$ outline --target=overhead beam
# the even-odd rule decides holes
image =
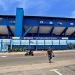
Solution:
[[[75,33],[74,31],[71,35],[71,36],[75,35]]]
[[[25,32],[23,36],[24,38],[26,36],[28,32],[33,28],[31,27],[29,27]]]
[[[8,36],[8,34],[0,34],[0,36]],[[12,36],[11,33],[10,36]]]
[[[52,35],[54,28],[53,26],[50,32],[50,35]]]
[[[43,33],[42,33],[40,34],[39,35],[40,38],[41,36],[48,37],[74,37],[74,35],[70,36],[71,35],[64,35],[66,36],[62,35],[61,36],[53,34],[53,36],[49,34]],[[28,37],[32,37],[32,34],[32,33],[28,33],[27,36]],[[33,33],[33,34],[34,35],[38,37],[37,35],[38,35],[37,33]]]
[[[20,14],[20,11],[19,14],[20,16],[19,17],[23,17],[21,20],[19,20],[19,18],[18,18],[18,21],[21,21],[22,20],[23,21],[24,20],[24,25],[27,25],[27,26],[39,26],[40,25],[40,26],[54,26],[54,27],[75,27],[75,19],[72,18],[59,18],[59,17],[57,17],[55,18],[55,17],[43,17],[43,16],[39,16],[39,17],[38,16],[23,16],[24,15],[22,10],[22,14]],[[9,21],[6,21],[6,19],[8,17],[9,20],[11,19],[15,21],[15,16],[10,16],[8,15],[8,16],[1,16],[0,25],[4,25],[4,26],[12,26],[12,25],[15,25],[15,23],[12,24],[8,24],[6,25],[6,23],[8,23]],[[19,8],[20,10],[21,8]],[[22,19],[24,19],[22,20]],[[17,14],[18,15],[18,14]]]
[[[12,35],[6,34],[0,34],[0,37],[5,39],[8,38],[12,37]]]
[[[38,25],[37,32],[38,34],[39,32],[39,27]]]
[[[31,26],[47,26],[60,27],[75,27],[75,19],[69,18],[60,18],[56,17],[58,18],[48,17],[44,17],[40,16],[42,17],[38,16],[40,17],[34,16],[35,17],[29,16],[28,18],[28,16],[24,18],[24,22],[25,20],[24,25]]]
[[[24,14],[23,14],[23,9],[22,8],[18,8],[18,9],[22,9],[22,11],[17,13],[17,15],[16,15],[16,24],[17,22],[22,22],[24,20],[24,25],[27,25],[27,26],[39,26],[39,25],[42,25],[42,26],[54,26],[54,27],[75,27],[75,19],[74,18],[63,18],[64,17],[24,16]],[[15,21],[15,16],[14,15],[0,15],[0,25],[3,25],[6,26],[6,23],[8,23],[10,20],[14,20]],[[7,24],[7,26],[15,25],[15,23]],[[6,21],[7,18],[9,19],[9,21]],[[19,17],[17,18],[17,15],[19,15]],[[17,21],[17,19],[19,20]],[[23,17],[21,18],[21,17]],[[24,19],[22,20],[22,19]],[[21,12],[22,12],[22,13]],[[20,19],[19,18],[20,18]],[[21,20],[20,20],[21,19]],[[19,23],[18,23],[19,24]]]
[[[67,26],[62,32],[60,35],[61,35],[65,34],[68,28]]]
[[[39,25],[37,29],[37,34],[39,38]]]
[[[9,34],[11,34],[13,37],[14,35],[9,26],[7,26],[7,27]]]
[[[22,36],[25,32],[25,29],[23,25],[23,33]]]

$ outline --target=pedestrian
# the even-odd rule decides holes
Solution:
[[[52,53],[53,55],[53,51],[54,50],[51,49],[47,50],[47,51],[49,62],[49,63],[53,62],[51,60],[53,56]]]

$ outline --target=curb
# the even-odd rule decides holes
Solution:
[[[0,53],[0,55],[14,55],[25,54],[27,52],[13,52],[9,53],[8,52],[4,53]],[[75,50],[60,50],[58,51],[52,51],[55,53],[62,53],[67,52],[65,53],[70,52],[75,52]],[[46,51],[34,51],[34,54],[46,54],[48,52]]]

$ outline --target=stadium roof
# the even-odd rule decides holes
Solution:
[[[23,19],[23,23],[24,27],[23,25],[23,31],[27,31],[30,27],[30,29],[27,34],[26,36],[29,34],[33,35],[31,34],[35,35],[40,34],[46,35],[45,34],[49,35],[53,35],[54,37],[54,35],[59,36],[75,36],[75,19],[74,18],[70,18],[58,17],[48,17],[44,16],[46,17],[42,16],[24,16]],[[14,36],[15,23],[17,22],[15,20],[16,16],[14,15],[0,15],[0,34],[1,36],[8,35],[8,32],[10,32],[10,36]]]

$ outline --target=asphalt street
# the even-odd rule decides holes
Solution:
[[[3,71],[3,72],[0,73],[0,75],[75,75],[75,63],[74,65],[75,59],[75,52],[60,52],[62,53],[58,52],[60,53],[53,53],[55,54],[55,58],[54,56],[52,60],[54,62],[51,64],[54,64],[58,62],[61,64],[60,62],[62,61],[66,61],[70,60],[71,62],[68,63],[72,63],[73,61],[73,64],[65,66],[57,66],[53,68],[49,67],[47,68],[37,69],[31,70],[33,69],[29,70],[22,70],[16,71],[12,69],[12,65],[13,66],[16,66],[16,68],[20,65],[22,65],[23,67],[19,69],[25,68],[24,67],[23,65],[28,65],[37,64],[41,64],[46,63],[48,66],[48,63],[50,67],[51,66],[48,62],[48,58],[46,54],[34,54],[34,56],[24,56],[24,54],[10,55],[0,55],[0,68],[3,67],[1,68],[5,67],[9,67],[5,69],[8,71],[8,72],[4,72],[6,70],[4,70],[5,68],[1,70],[0,71]],[[10,71],[8,70],[11,69],[13,70],[9,72]],[[58,63],[57,65],[59,65]]]
[[[22,54],[18,54],[20,55],[8,55],[4,56],[0,55],[0,67],[5,66],[13,66],[20,65],[33,64],[47,63],[48,63],[48,58],[46,54],[34,54],[34,56],[25,56]],[[53,57],[52,61],[54,62],[58,61],[62,61],[65,60],[63,61],[68,60],[75,59],[75,52],[68,52],[66,53],[55,53],[55,57]]]
[[[60,67],[53,69],[48,68],[46,69],[35,70],[23,71],[17,71],[5,73],[0,73],[0,75],[75,75],[75,65],[70,65],[68,66]]]

